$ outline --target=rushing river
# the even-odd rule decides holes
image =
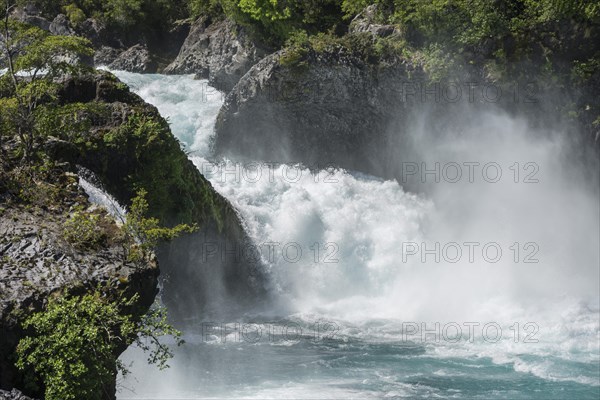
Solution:
[[[280,300],[269,310],[234,321],[209,321],[185,332],[186,344],[176,350],[169,370],[161,371],[144,364],[145,358],[133,347],[121,357],[127,363],[133,360],[132,374],[123,380],[119,399],[288,398],[392,398],[569,399],[597,399],[600,395],[598,233],[598,196],[562,166],[561,141],[529,136],[525,124],[503,115],[483,115],[476,129],[485,130],[491,138],[480,144],[468,133],[450,143],[430,144],[422,159],[499,164],[505,178],[491,183],[489,175],[453,184],[447,180],[425,194],[407,193],[399,183],[348,171],[310,170],[300,166],[273,165],[267,159],[245,166],[230,160],[216,165],[210,162],[210,142],[223,94],[190,76],[143,75],[117,71],[117,75],[169,119],[174,134],[183,143],[196,166],[237,209],[255,245],[270,247],[264,258],[272,290]],[[527,175],[534,183],[523,182]]]

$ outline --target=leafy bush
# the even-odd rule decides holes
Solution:
[[[103,226],[108,222],[103,220],[106,218],[98,213],[92,213],[84,211],[75,211],[67,220],[64,224],[63,229],[63,236],[70,244],[79,249],[97,249],[106,245],[108,237],[107,232]]]
[[[280,46],[296,32],[302,30],[312,33],[327,31],[341,24],[345,24],[340,0],[207,0],[190,0],[189,7],[192,16],[197,17],[201,15],[220,16],[227,17],[254,30],[263,40],[276,46]]]
[[[128,211],[126,221],[122,228],[127,246],[128,259],[135,262],[148,261],[152,251],[157,246],[160,241],[170,241],[184,233],[191,233],[197,230],[197,225],[180,224],[172,228],[161,227],[158,219],[147,217],[148,209],[148,203],[146,200],[146,191],[142,189],[138,191],[137,196],[132,200],[132,204]]]
[[[374,65],[388,60],[392,60],[401,53],[405,45],[404,41],[395,37],[375,38],[369,33],[364,32],[348,34],[341,37],[331,33],[320,33],[310,36],[304,31],[297,31],[287,40],[285,50],[282,54],[279,60],[281,65],[297,69],[301,69],[308,66],[306,58],[310,51],[320,54],[329,52],[339,54],[342,52],[349,54],[361,59],[368,64]]]
[[[23,326],[29,334],[19,342],[17,349],[17,368],[29,371],[29,386],[42,385],[45,389],[45,400],[100,400],[112,385],[116,376],[115,365],[120,372],[127,373],[125,366],[118,361],[119,353],[132,343],[137,342],[142,349],[150,352],[148,361],[162,368],[168,367],[167,362],[172,355],[168,347],[159,342],[160,336],[173,335],[177,340],[177,345],[181,344],[180,333],[167,323],[164,309],[156,308],[139,320],[123,312],[124,309],[133,307],[138,299],[137,295],[128,300],[110,301],[99,290],[82,296],[64,296],[51,300],[45,310],[34,314],[25,320]],[[40,377],[42,381],[36,381],[32,373]]]
[[[377,3],[369,0],[343,0],[341,6],[342,11],[343,11],[346,18],[351,18],[359,13],[370,4]]]
[[[0,111],[3,128],[18,139],[19,149],[23,158],[27,160],[34,156],[38,146],[45,136],[44,130],[36,123],[38,114],[54,101],[59,87],[56,79],[66,74],[79,74],[85,67],[80,63],[67,62],[70,59],[92,54],[89,41],[83,38],[66,36],[55,36],[38,28],[6,18],[3,22],[3,29],[7,38],[2,46],[3,58],[1,67],[6,66],[9,71],[0,77],[4,107]]]
[[[76,4],[72,3],[64,7],[65,13],[72,25],[76,27],[83,22],[87,18],[85,14]]]

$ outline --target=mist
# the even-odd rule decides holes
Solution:
[[[351,170],[330,168],[318,171],[299,164],[285,164],[258,159],[250,163],[225,158],[216,164],[209,153],[210,120],[214,121],[220,99],[214,98],[207,103],[181,91],[184,106],[174,107],[174,78],[155,77],[139,84],[139,90],[170,118],[175,134],[190,148],[190,159],[238,211],[247,232],[259,250],[272,301],[252,311],[237,314],[218,303],[225,320],[216,322],[214,314],[183,328],[187,344],[176,350],[171,369],[163,373],[144,365],[141,352],[131,348],[122,359],[136,362],[135,377],[122,382],[141,396],[151,393],[162,397],[209,396],[247,396],[247,387],[257,396],[290,396],[320,387],[313,374],[317,369],[325,382],[336,372],[321,364],[318,347],[304,340],[320,320],[333,325],[340,343],[406,341],[407,327],[438,324],[495,323],[505,334],[515,327],[535,327],[535,343],[516,342],[507,336],[493,346],[478,340],[444,343],[430,351],[418,333],[408,338],[416,355],[431,351],[442,356],[486,357],[498,364],[510,363],[516,371],[527,371],[544,379],[573,380],[553,361],[523,358],[519,355],[540,352],[575,360],[589,360],[597,350],[598,277],[599,207],[597,159],[581,153],[575,139],[564,133],[571,127],[554,124],[553,130],[539,128],[540,122],[512,116],[497,107],[480,108],[464,104],[454,107],[446,125],[438,112],[433,115],[424,107],[410,116],[401,131],[390,128],[391,146],[386,150],[396,155],[391,170],[396,179],[378,177]],[[267,324],[279,333],[278,339],[247,343],[240,335],[240,325],[261,326],[264,340]],[[324,397],[349,396],[355,392],[337,391],[323,382]],[[281,339],[290,324],[304,333],[294,340]],[[582,382],[589,382],[592,371],[583,372]],[[205,325],[220,327],[206,333]],[[316,368],[298,370],[302,363]],[[181,87],[192,84],[182,77]],[[281,386],[270,381],[295,383]],[[121,398],[136,396],[125,391]]]

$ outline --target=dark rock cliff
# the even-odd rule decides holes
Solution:
[[[157,291],[159,268],[154,262],[141,268],[128,264],[121,245],[109,243],[97,250],[75,250],[64,241],[63,228],[66,218],[75,207],[90,208],[90,203],[77,183],[76,167],[81,166],[93,172],[100,184],[121,203],[127,205],[139,187],[147,190],[150,213],[168,225],[184,222],[198,224],[200,230],[157,248],[157,258],[161,274],[169,278],[163,284],[163,299],[175,324],[182,327],[186,320],[200,318],[211,303],[227,298],[248,306],[264,294],[256,250],[249,244],[243,257],[221,257],[220,251],[206,253],[207,243],[220,250],[234,246],[245,246],[250,243],[237,215],[229,203],[218,194],[190,161],[156,108],[146,103],[109,73],[94,73],[64,80],[58,99],[62,104],[87,105],[78,109],[79,121],[85,122],[84,129],[57,126],[45,144],[45,152],[62,167],[56,173],[53,185],[65,188],[66,193],[48,208],[31,208],[5,204],[0,192],[0,389],[10,390],[14,387],[22,388],[22,376],[14,366],[14,349],[23,334],[21,323],[31,312],[40,311],[52,294],[68,289],[83,292],[97,288],[98,284],[110,281],[115,289],[140,296],[137,312],[144,313],[153,302]]]
[[[74,152],[64,151],[64,157],[94,172],[108,191],[122,204],[128,204],[136,188],[141,187],[147,189],[150,213],[166,224],[195,223],[199,225],[199,231],[162,246],[157,250],[161,272],[168,277],[164,284],[163,298],[173,319],[181,323],[186,319],[197,319],[208,308],[225,298],[250,304],[264,295],[258,252],[251,244],[236,212],[229,202],[216,192],[189,159],[156,108],[146,103],[110,74],[102,74],[98,76],[89,76],[65,82],[63,95],[71,101],[96,102],[108,108],[102,114],[88,117],[96,122]],[[133,113],[157,124],[157,129],[133,132],[125,130],[115,135],[115,128],[123,124]],[[233,247],[240,251],[236,256],[225,253]]]
[[[208,79],[210,84],[216,88],[225,92],[230,91],[245,73],[262,58],[270,52],[268,48],[255,41],[244,28],[227,19],[222,20],[211,23],[209,19],[202,17],[193,24],[189,34],[182,46],[178,56],[163,72],[170,74],[182,74],[195,73],[198,77]]]
[[[112,69],[143,73],[154,73],[168,64],[174,59],[189,30],[189,25],[185,24],[178,25],[167,31],[154,33],[156,35],[149,37],[147,33],[136,30],[129,32],[122,32],[110,27],[94,18],[89,18],[74,26],[64,14],[59,14],[52,18],[44,17],[38,9],[30,3],[28,6],[15,9],[12,16],[21,21],[38,27],[55,35],[76,35],[89,39],[95,52],[89,63],[95,66],[105,66]]]
[[[214,145],[215,155],[246,161],[257,160],[286,163],[303,163],[309,167],[320,168],[332,166],[365,172],[386,178],[397,178],[401,162],[415,160],[402,158],[410,153],[410,139],[406,133],[420,116],[425,130],[439,135],[450,126],[457,131],[468,124],[468,117],[482,111],[504,112],[527,119],[533,126],[551,131],[559,127],[583,147],[600,149],[597,106],[594,99],[598,94],[598,71],[577,81],[560,75],[553,76],[535,75],[535,63],[524,64],[513,79],[500,79],[489,75],[481,65],[462,65],[441,78],[432,76],[422,60],[393,54],[373,54],[373,48],[379,37],[393,38],[402,34],[395,27],[370,23],[367,15],[359,15],[351,24],[352,36],[361,40],[371,37],[373,41],[358,49],[335,43],[327,43],[320,48],[287,48],[264,58],[245,75],[228,95],[218,117]]]
[[[284,50],[263,59],[248,72],[228,95],[218,117],[214,147],[216,154],[240,159],[256,159],[274,162],[301,162],[311,167],[324,167],[332,165],[384,175],[390,155],[385,151],[391,138],[388,134],[392,123],[402,121],[414,102],[414,98],[403,98],[406,83],[413,77],[422,76],[422,71],[406,60],[395,59],[372,65],[358,55],[340,47],[331,51],[319,52],[311,51],[298,62],[291,65],[284,61],[290,56]]]

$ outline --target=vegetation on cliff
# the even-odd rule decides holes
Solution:
[[[531,76],[558,74],[565,84],[574,83],[570,78],[582,64],[588,67],[598,65],[598,26],[600,22],[600,7],[595,0],[498,0],[494,1],[476,0],[286,0],[179,0],[175,1],[153,0],[62,0],[58,1],[34,0],[35,4],[50,18],[61,12],[66,13],[74,24],[83,19],[92,17],[123,30],[134,26],[140,35],[147,31],[166,32],[181,21],[203,16],[212,19],[227,18],[248,28],[258,40],[276,47],[294,46],[304,39],[304,46],[323,48],[342,45],[353,48],[359,42],[360,50],[372,51],[359,40],[344,39],[348,34],[353,35],[351,21],[367,7],[375,7],[373,23],[395,27],[396,35],[382,37],[375,34],[371,44],[376,54],[392,52],[422,62],[434,76],[442,77],[453,67],[483,66],[488,74],[500,79],[526,71]],[[33,1],[19,0],[24,4]],[[529,68],[521,68],[524,62]]]
[[[2,20],[2,61],[7,70],[0,78],[0,219],[6,215],[18,229],[21,221],[42,220],[34,245],[44,249],[44,254],[22,259],[25,266],[7,256],[1,259],[2,276],[20,280],[16,286],[28,287],[6,300],[1,294],[0,328],[6,337],[2,338],[3,363],[11,361],[11,355],[5,353],[18,331],[24,334],[17,347],[18,366],[23,372],[14,382],[31,393],[49,399],[113,398],[116,372],[127,370],[117,361],[120,354],[133,341],[150,353],[149,361],[163,367],[170,355],[169,348],[157,340],[164,335],[180,335],[167,323],[164,309],[154,308],[147,312],[156,292],[156,272],[148,274],[149,282],[127,282],[135,273],[121,275],[112,267],[120,263],[120,270],[157,270],[152,250],[161,242],[195,230],[195,225],[180,224],[170,228],[162,227],[158,219],[150,215],[145,183],[152,191],[154,186],[143,180],[117,182],[124,193],[131,193],[129,212],[121,227],[103,211],[92,208],[74,179],[75,162],[83,161],[84,155],[95,148],[93,143],[85,138],[94,124],[88,117],[92,115],[107,117],[108,106],[91,101],[98,94],[95,86],[92,99],[79,98],[74,102],[68,97],[82,92],[68,93],[69,83],[93,72],[79,62],[80,57],[91,54],[87,40],[76,37],[53,36],[40,29],[12,20],[6,12]],[[125,134],[176,150],[183,155],[170,161],[173,168],[181,171],[186,168],[175,164],[185,155],[169,132],[167,122],[150,119],[147,108],[144,115],[133,112],[107,129],[102,140],[110,146],[118,137],[126,142]],[[61,259],[85,263],[79,255],[88,253],[87,259],[97,267],[106,262],[106,270],[88,271],[90,266],[80,264],[81,272],[65,271],[61,288],[46,282],[45,277],[36,282],[23,282],[11,272],[29,267],[30,261],[45,274],[63,273],[54,270]],[[111,84],[108,94],[133,103],[142,111],[142,102],[112,77],[106,77]],[[149,179],[164,187],[165,174],[158,173]],[[149,149],[137,141],[140,146],[139,155]],[[155,211],[160,201],[168,200],[153,198]],[[0,364],[0,374],[11,368]],[[2,251],[12,251],[11,242]],[[58,254],[47,260],[51,250]],[[122,112],[126,103],[119,103]]]
[[[160,336],[171,335],[177,339],[177,343],[181,344],[180,333],[167,323],[165,308],[153,307],[149,312],[141,311],[142,318],[136,317],[128,310],[136,307],[138,297],[110,299],[106,294],[110,289],[100,288],[95,291],[81,295],[72,295],[66,294],[50,300],[45,310],[30,315],[23,323],[24,328],[30,330],[30,334],[19,341],[17,351],[18,357],[17,366],[26,372],[26,384],[28,389],[38,391],[39,386],[45,387],[44,396],[45,400],[75,400],[80,399],[99,400],[109,398],[117,372],[128,374],[127,367],[118,360],[118,356],[126,347],[135,342],[141,348],[149,351],[149,363],[157,364],[161,369],[168,367],[167,362],[172,355],[171,350],[159,341]]]

